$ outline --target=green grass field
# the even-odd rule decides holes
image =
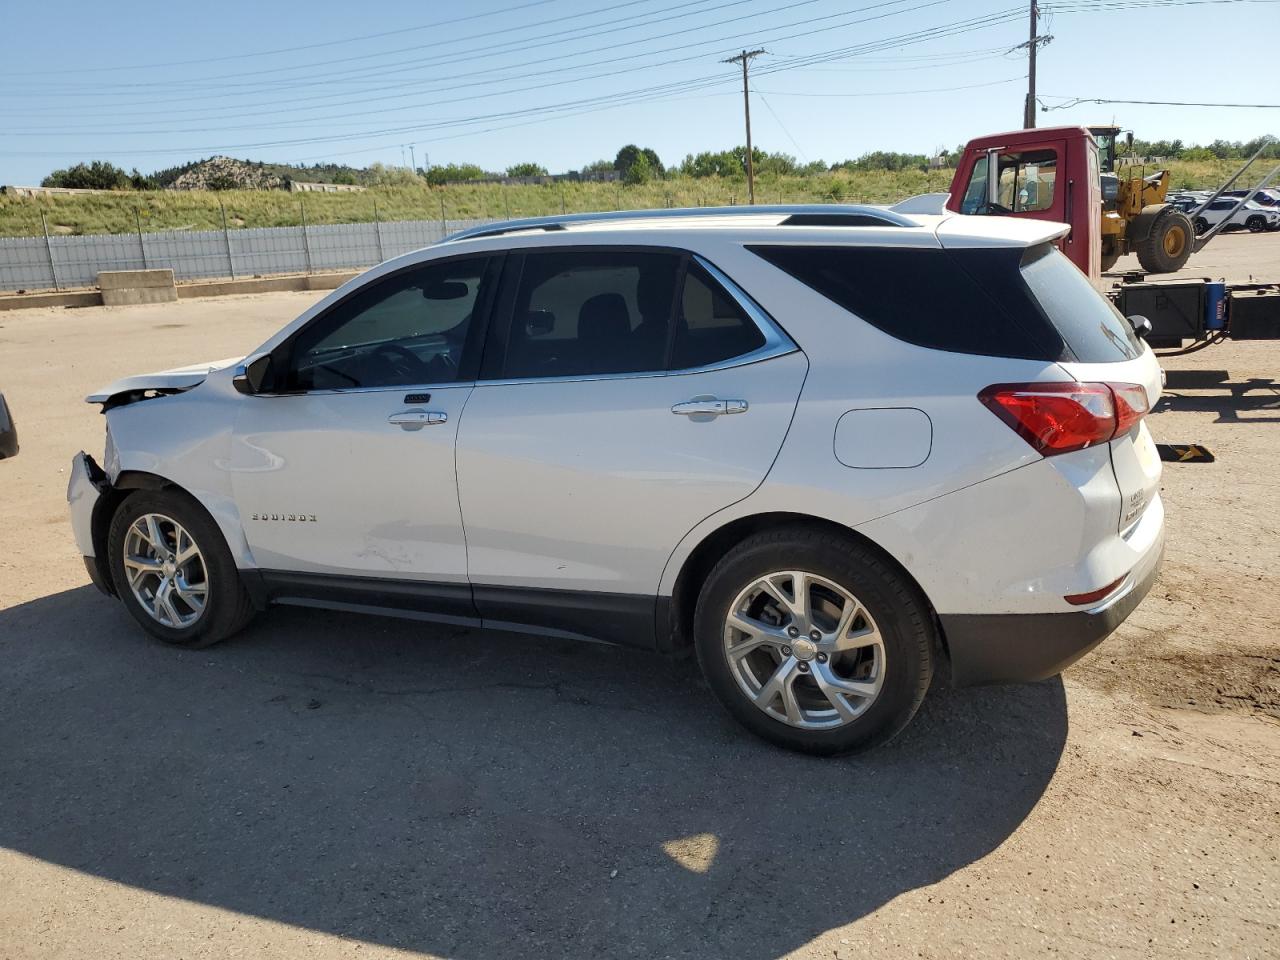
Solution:
[[[560,183],[546,186],[481,184],[470,186],[372,188],[363,193],[293,194],[280,191],[230,191],[220,192],[124,191],[112,194],[32,197],[0,196],[0,236],[41,236],[43,212],[51,234],[69,235],[134,232],[140,225],[143,232],[220,229],[224,207],[229,228],[298,225],[304,213],[308,224],[371,222],[376,216],[383,220],[500,218],[602,210],[716,205],[747,202],[746,180],[678,177],[637,186],[602,183]],[[949,170],[925,171],[854,171],[757,181],[757,202],[855,202],[890,203],[920,193],[947,190],[953,172]],[[1213,188],[1238,167],[1237,161],[1181,162],[1170,162],[1175,189]]]

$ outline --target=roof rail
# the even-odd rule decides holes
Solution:
[[[440,243],[502,235],[525,230],[556,231],[574,224],[695,217],[744,216],[780,216],[784,218],[779,225],[808,226],[855,226],[918,227],[918,223],[888,208],[866,205],[832,204],[800,204],[796,205],[742,205],[717,207],[665,208],[568,214],[500,221],[469,228],[447,236]]]

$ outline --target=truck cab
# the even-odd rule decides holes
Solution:
[[[1085,127],[1057,127],[1014,131],[987,136],[970,141],[965,147],[949,192],[947,209],[961,214],[988,214],[1056,221],[1070,225],[1070,232],[1057,245],[1095,284],[1101,281],[1101,226],[1098,214],[1103,202],[1098,145]]]

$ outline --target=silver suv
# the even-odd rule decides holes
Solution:
[[[268,604],[298,604],[640,646],[675,655],[695,651],[711,689],[742,724],[779,745],[824,754],[880,743],[911,719],[940,663],[958,685],[1054,675],[1109,633],[1137,605],[1155,577],[1164,541],[1158,458],[1143,418],[1160,393],[1160,369],[1145,343],[1056,248],[1067,228],[1041,221],[914,215],[873,207],[765,207],[591,215],[489,225],[379,266],[323,299],[246,357],[122,380],[89,397],[107,412],[106,462],[76,457],[69,492],[74,530],[93,582],[118,598],[145,629],[167,643],[199,647],[232,635]]]

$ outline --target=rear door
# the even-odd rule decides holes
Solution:
[[[468,401],[458,434],[457,470],[472,586],[477,606],[486,621],[540,622],[567,632],[627,643],[652,644],[654,603],[663,567],[680,538],[707,516],[747,496],[762,482],[784,440],[807,369],[806,359],[765,314],[714,267],[677,251],[593,248],[535,250],[509,259],[494,336],[486,348],[485,372]]]

